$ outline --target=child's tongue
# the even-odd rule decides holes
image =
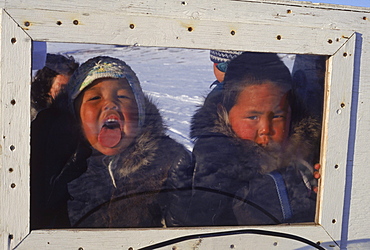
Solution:
[[[103,126],[99,134],[98,139],[99,142],[102,146],[111,148],[117,145],[120,141],[122,136],[121,134],[121,130],[119,127],[113,128],[109,128],[105,126]]]

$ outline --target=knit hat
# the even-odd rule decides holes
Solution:
[[[210,50],[210,60],[215,63],[219,63],[228,62],[231,60],[235,58],[243,52],[243,51],[224,50]]]
[[[139,117],[139,128],[144,124],[145,116],[145,104],[143,91],[142,91],[139,80],[134,72],[126,63],[119,59],[106,56],[99,56],[94,58],[90,59],[81,65],[75,72],[71,78],[68,84],[67,89],[69,100],[69,104],[72,111],[74,114],[74,102],[81,92],[94,82],[96,80],[102,78],[113,78],[117,79],[124,78],[128,81],[134,95],[137,104]]]

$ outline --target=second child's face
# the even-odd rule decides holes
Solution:
[[[240,94],[235,105],[231,109],[229,113],[229,118],[230,124],[233,130],[239,138],[253,141],[260,145],[265,147],[272,143],[277,143],[281,146],[288,136],[291,116],[291,112],[287,97],[287,93],[273,83],[267,81],[260,85],[251,85],[246,87]]]
[[[92,86],[82,92],[76,103],[79,108],[80,117],[84,134],[89,143],[98,151],[106,155],[114,155],[120,153],[130,145],[133,141],[138,132],[138,109],[134,95],[126,79],[117,79],[103,78],[95,81]]]

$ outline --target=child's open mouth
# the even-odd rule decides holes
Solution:
[[[99,142],[102,146],[111,148],[116,146],[120,141],[122,137],[121,126],[118,117],[114,116],[109,116],[105,121],[102,127],[98,136],[98,140]]]

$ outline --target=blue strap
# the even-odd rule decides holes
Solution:
[[[287,191],[284,180],[282,176],[279,172],[275,171],[274,171],[267,175],[269,175],[274,180],[276,188],[280,202],[281,207],[284,221],[285,221],[291,218],[293,214],[292,213]]]

